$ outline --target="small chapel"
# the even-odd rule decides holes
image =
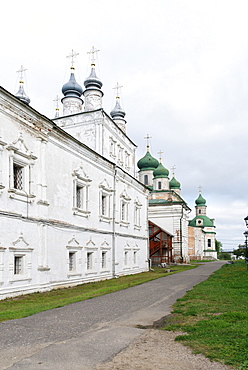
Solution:
[[[206,201],[203,197],[200,190],[198,198],[195,201],[195,217],[189,221],[188,234],[189,241],[188,242],[188,247],[190,259],[195,259],[199,260],[204,259],[217,259],[217,252],[215,248],[215,237],[216,233],[215,230],[214,219],[209,218],[206,213],[207,208]]]

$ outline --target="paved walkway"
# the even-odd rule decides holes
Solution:
[[[7,321],[0,324],[0,369],[51,370],[72,370],[94,369],[96,365],[108,360],[113,357],[132,342],[143,334],[143,330],[136,328],[137,325],[149,325],[170,313],[170,306],[188,290],[200,282],[206,280],[211,273],[217,270],[222,266],[223,262],[218,261],[204,264],[195,269],[172,275],[121,291],[37,314],[23,319]]]

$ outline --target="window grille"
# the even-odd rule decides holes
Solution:
[[[20,166],[16,164],[14,164],[13,167],[14,184],[14,186],[15,189],[23,190],[23,167]]]
[[[14,258],[14,274],[21,274],[22,272],[22,258],[24,257],[16,256]]]

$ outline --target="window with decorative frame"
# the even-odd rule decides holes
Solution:
[[[120,225],[125,226],[127,227],[129,224],[129,206],[131,199],[128,195],[125,189],[121,194],[120,197]]]
[[[19,237],[16,241],[13,241],[12,245],[9,249],[10,255],[11,256],[10,260],[10,264],[9,268],[12,273],[12,277],[10,278],[10,282],[13,282],[17,280],[21,280],[22,281],[27,280],[31,280],[32,261],[31,254],[34,248],[30,248],[29,245],[24,238],[22,232]]]
[[[109,137],[109,153],[111,157],[116,158],[116,142],[113,137]]]
[[[106,179],[105,178],[103,182],[99,184],[99,216],[101,221],[110,222],[112,218],[111,217],[111,196],[113,192],[113,191],[110,187]]]
[[[126,150],[125,153],[125,166],[128,171],[130,168],[130,155]]]
[[[8,191],[10,195],[10,198],[21,200],[25,197],[27,202],[31,202],[31,199],[35,197],[34,191],[33,172],[34,161],[38,158],[29,152],[21,133],[19,137],[12,145],[7,146],[7,150],[9,151],[9,187]]]
[[[89,217],[90,213],[89,208],[89,190],[90,182],[92,181],[84,171],[82,165],[80,165],[78,169],[73,171],[73,212],[75,215],[79,215],[85,217]]]
[[[74,235],[72,239],[68,241],[68,243],[66,247],[67,251],[67,260],[68,276],[69,278],[75,276],[81,276],[82,274],[81,267],[82,269],[82,249],[83,249],[79,242],[74,238]]]
[[[138,229],[138,231],[141,227],[141,212],[142,202],[141,204],[138,198],[137,198],[134,203],[134,228]]]

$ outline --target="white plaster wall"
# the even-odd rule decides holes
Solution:
[[[111,278],[115,272],[119,275],[147,270],[148,247],[147,208],[147,190],[132,177],[99,156],[91,150],[81,145],[59,130],[54,130],[51,122],[45,119],[28,107],[0,91],[1,149],[0,164],[2,169],[1,176],[0,201],[1,206],[0,217],[0,298],[28,292],[51,289],[55,287],[71,285],[89,281]],[[29,198],[24,195],[10,199],[9,186],[9,152],[6,148],[21,136],[28,152],[38,158],[34,160],[32,179],[33,197]],[[73,212],[73,173],[81,166],[89,181],[88,217],[79,216]],[[104,183],[111,191],[109,220],[103,221],[99,214],[100,185]],[[129,195],[129,212],[128,225],[124,226],[119,223],[120,207],[120,198],[124,191]],[[13,253],[23,254],[25,260],[24,273],[13,276]],[[141,208],[140,228],[134,226],[134,208],[137,201]],[[69,273],[69,251],[76,252],[76,270]],[[93,252],[93,267],[89,272],[86,267],[87,251]],[[106,252],[106,269],[101,267],[102,250]],[[124,264],[124,250],[129,250],[128,261]],[[134,252],[136,252],[136,262],[134,263]],[[6,103],[10,104],[10,110],[7,109]]]

